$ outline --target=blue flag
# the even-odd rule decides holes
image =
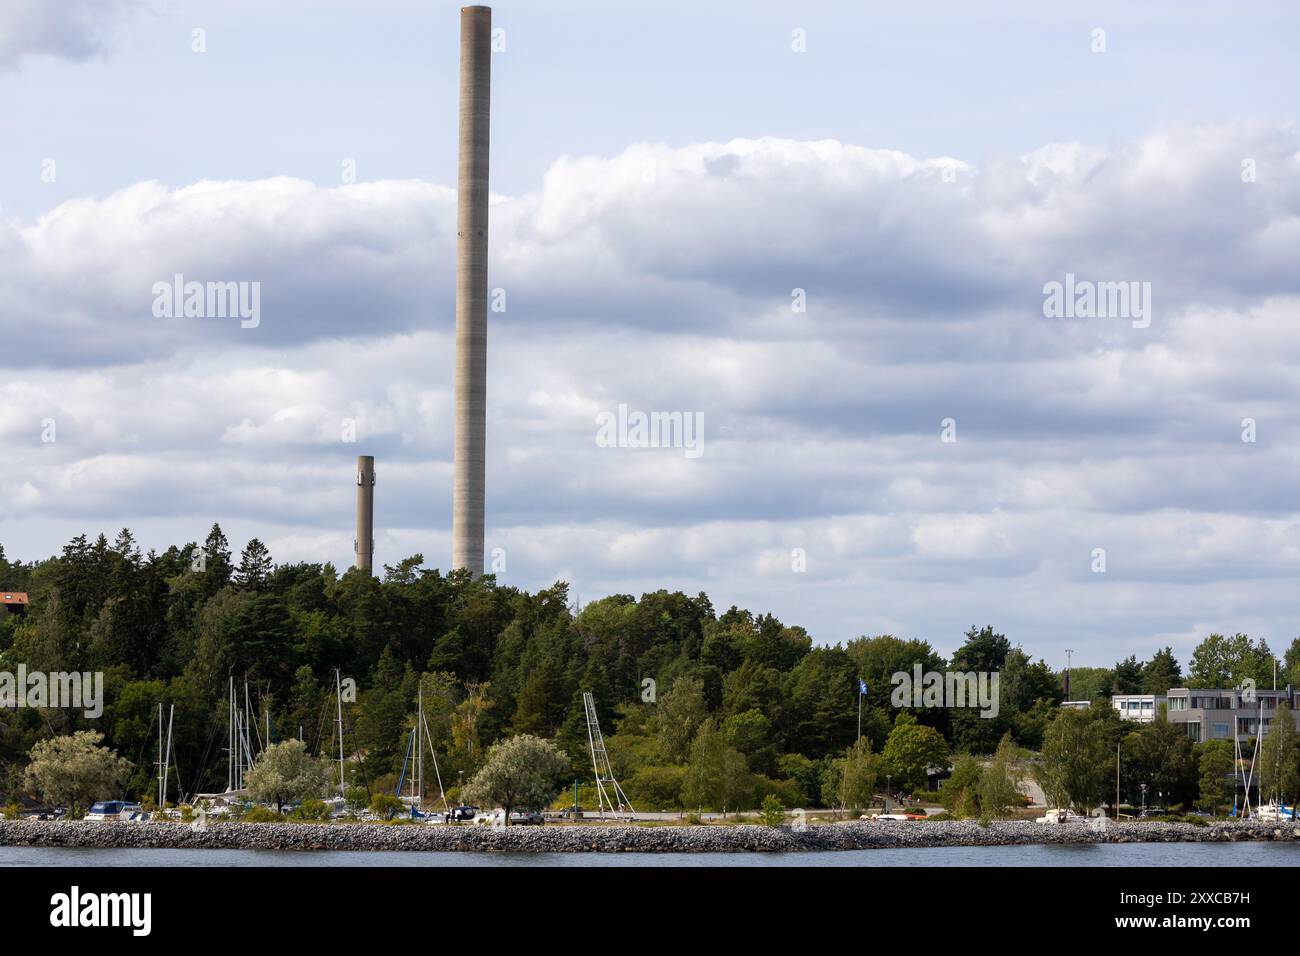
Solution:
[[[860,679],[859,682],[859,691],[860,695],[866,695],[868,692],[868,686],[864,681]]]

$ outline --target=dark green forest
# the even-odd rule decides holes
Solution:
[[[375,576],[326,564],[276,564],[256,538],[236,558],[218,525],[204,540],[143,555],[127,529],[113,539],[76,537],[56,557],[32,563],[9,562],[0,546],[0,587],[31,594],[26,615],[0,614],[0,670],[101,671],[105,674],[105,713],[93,721],[75,710],[0,709],[0,791],[5,799],[19,796],[26,755],[40,739],[84,729],[100,730],[107,744],[136,766],[127,792],[136,797],[151,790],[158,703],[175,704],[175,758],[185,793],[226,787],[227,682],[247,683],[259,724],[274,740],[301,736],[313,752],[335,754],[335,672],[356,682],[356,698],[344,706],[350,785],[392,791],[401,767],[419,688],[447,786],[473,774],[490,743],[512,734],[527,733],[554,740],[570,757],[575,779],[592,776],[581,692],[593,692],[612,761],[631,799],[651,809],[679,808],[686,766],[698,752],[717,748],[729,782],[721,801],[744,810],[772,792],[788,806],[821,805],[827,770],[858,738],[859,678],[870,686],[861,708],[862,734],[881,752],[897,727],[930,727],[953,753],[990,754],[1007,732],[1020,747],[1037,750],[1061,700],[1062,676],[990,627],[972,627],[949,660],[924,641],[874,635],[824,647],[799,626],[734,606],[718,613],[707,596],[668,592],[610,596],[576,608],[565,582],[532,594],[460,572],[443,575],[415,555]],[[920,708],[906,716],[889,704],[892,673],[923,669],[1001,672],[1001,706],[997,719],[981,719],[975,710]],[[1178,663],[1167,648],[1147,662],[1125,661],[1087,680],[1097,696],[1128,689],[1161,692],[1182,680]],[[925,780],[907,779],[904,732],[899,732],[897,783],[920,787]]]

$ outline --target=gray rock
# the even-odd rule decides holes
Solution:
[[[0,845],[32,847],[333,850],[545,853],[550,852],[773,852],[969,846],[1151,842],[1199,842],[1300,839],[1300,825],[1239,821],[1217,822],[1202,826],[1183,823],[1111,823],[1100,833],[1085,823],[1039,824],[1027,821],[1005,821],[982,825],[973,821],[884,821],[813,825],[801,830],[755,826],[639,826],[623,824],[494,828],[478,826],[272,823],[263,824],[222,822],[199,829],[180,823],[112,824],[71,821],[0,821]]]

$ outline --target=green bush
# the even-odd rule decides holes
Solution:
[[[322,800],[310,799],[305,801],[291,812],[290,819],[300,821],[309,821],[313,822],[326,821],[330,818],[330,810]]]
[[[406,805],[402,803],[400,799],[391,793],[378,793],[373,796],[369,808],[371,813],[382,820],[391,820],[406,810]]]
[[[774,794],[768,794],[763,799],[759,820],[766,827],[780,827],[785,821],[785,812],[781,802]]]
[[[243,822],[254,823],[270,823],[281,822],[285,819],[281,814],[270,808],[261,806],[255,806],[244,814],[242,818]]]

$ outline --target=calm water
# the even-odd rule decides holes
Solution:
[[[115,850],[0,847],[0,866],[134,867],[139,866],[229,867],[252,866],[542,867],[628,867],[645,866],[668,867],[730,866],[761,867],[806,866],[849,867],[1012,866],[1300,866],[1300,841],[1218,844],[1120,844],[1081,846],[1023,846],[896,849],[804,853],[648,854],[622,853],[527,854],[400,852],[201,850]]]

